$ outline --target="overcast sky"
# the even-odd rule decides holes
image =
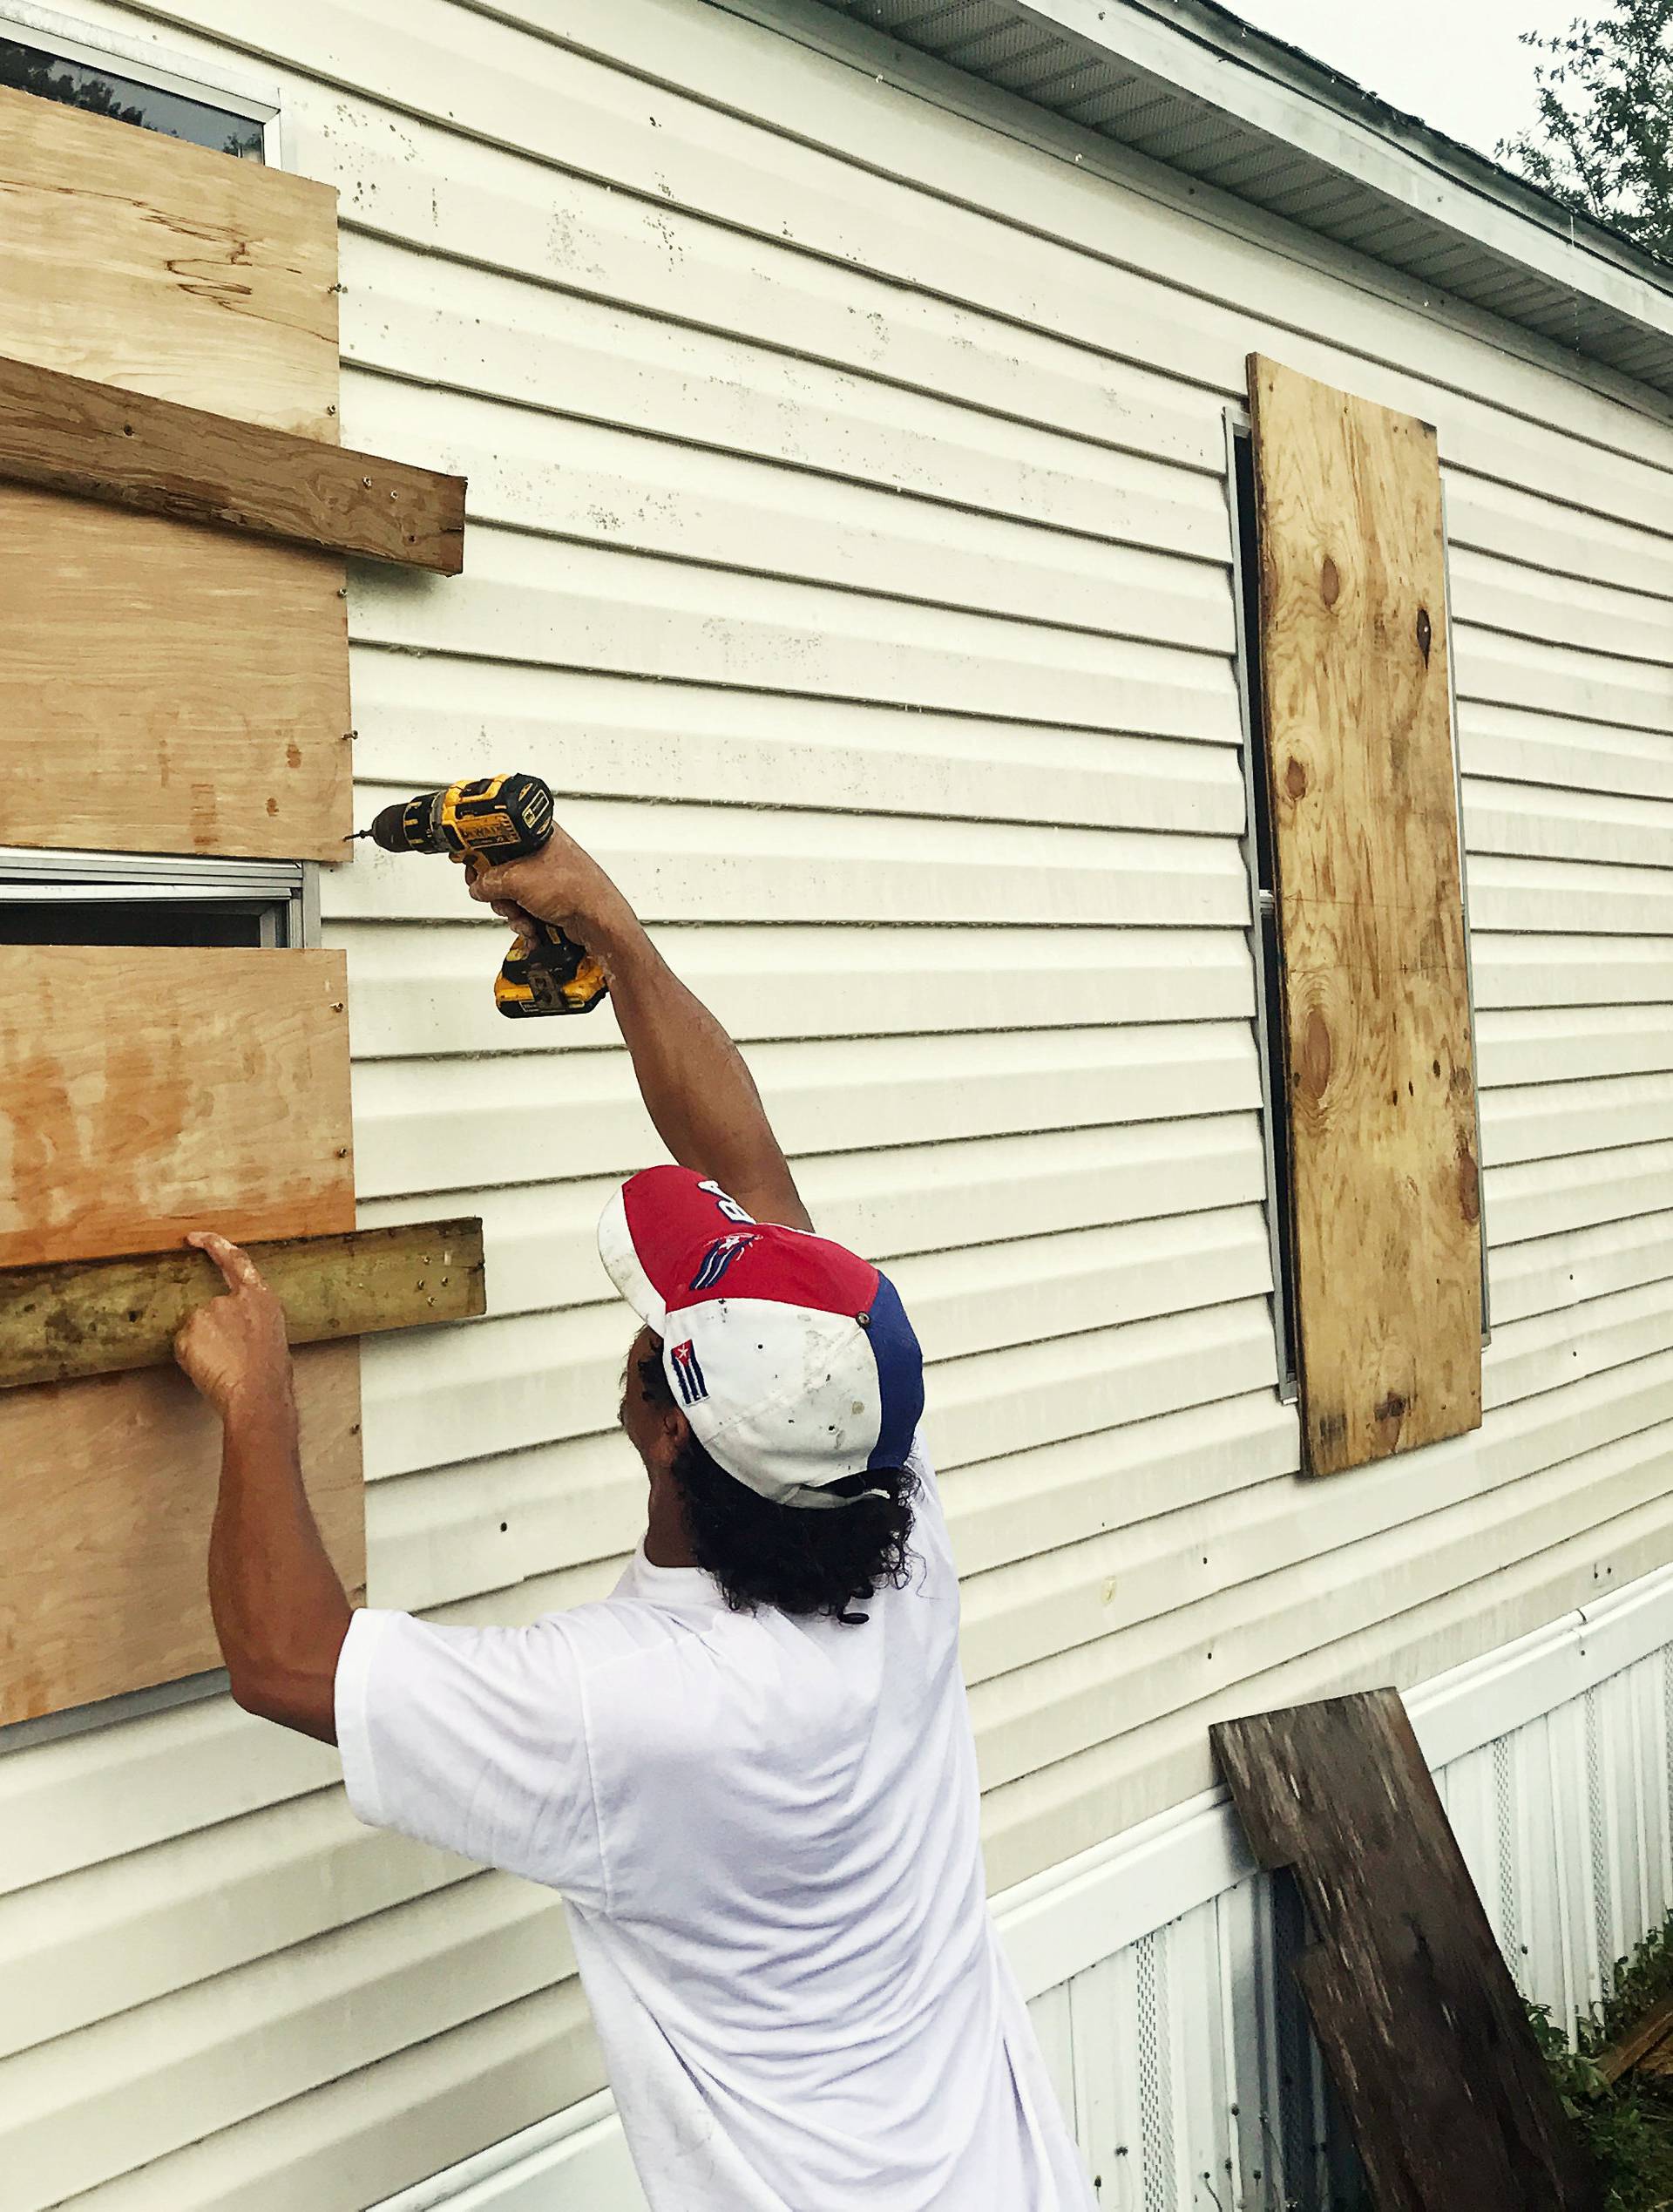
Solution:
[[[1492,156],[1497,139],[1511,137],[1534,119],[1533,70],[1539,58],[1518,42],[1518,33],[1531,29],[1547,36],[1567,28],[1573,17],[1605,13],[1598,0],[1228,0],[1234,12],[1340,71],[1391,103]]]

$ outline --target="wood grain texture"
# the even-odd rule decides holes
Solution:
[[[1388,1689],[1261,1714],[1214,1727],[1212,1745],[1256,1856],[1265,1868],[1293,1867],[1319,1942],[1297,1968],[1316,2032],[1354,2132],[1379,2212],[1597,2212],[1602,2191],[1562,2109],[1396,1690]]]
[[[340,952],[0,946],[0,1265],[19,1265],[173,1248],[192,1227],[211,1227],[240,1241],[347,1231],[355,1226],[344,956]]]
[[[0,353],[316,438],[335,439],[338,388],[335,193],[333,187],[0,87]]]
[[[0,485],[0,816],[6,842],[19,845],[342,860],[352,818],[349,688],[342,562],[338,559],[17,486]]]
[[[188,1250],[0,1271],[0,1389],[170,1364],[174,1337],[190,1313],[222,1291],[221,1277],[206,1255]],[[282,1302],[293,1347],[478,1316],[485,1311],[481,1220],[456,1218],[254,1245],[249,1248],[266,1281]]]
[[[1673,2039],[1673,1996],[1653,2005],[1631,2030],[1595,2056],[1597,2068],[1605,2083],[1612,2084],[1625,2073],[1643,2066],[1647,2071],[1665,2076],[1673,2062],[1673,2054],[1665,2048]]]
[[[220,1460],[220,1422],[179,1372],[157,1370],[0,1394],[0,1723],[30,1718],[219,1666],[220,1663],[207,1602],[206,1561]],[[305,1481],[328,1549],[352,1597],[363,1596],[365,1565],[357,1345],[351,1342],[303,1349],[295,1362]]]
[[[139,394],[54,370],[0,357],[0,478],[173,519],[453,575],[463,565],[465,480]]]
[[[1480,1426],[1481,1401],[1479,1170],[1450,710],[1440,484],[1433,430],[1253,356],[1250,363],[1261,542],[1262,659],[1288,1065],[1304,1430],[1309,1472],[1331,1474]]]

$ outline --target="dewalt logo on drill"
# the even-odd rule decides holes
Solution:
[[[455,818],[452,824],[462,844],[473,852],[482,852],[516,844],[518,831],[507,813],[499,811],[495,813]]]

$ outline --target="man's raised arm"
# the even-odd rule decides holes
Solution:
[[[612,999],[645,1104],[659,1135],[677,1163],[714,1178],[756,1219],[805,1229],[812,1226],[743,1058],[719,1021],[669,969],[624,897],[597,862],[557,826],[545,848],[530,858],[484,872],[471,885],[472,893],[516,926],[532,916],[554,923],[599,958],[609,980]]]

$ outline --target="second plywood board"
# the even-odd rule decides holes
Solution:
[[[344,958],[337,952],[0,946],[0,1266],[171,1248],[193,1227],[213,1228],[237,1239],[334,1233],[355,1225]]]
[[[47,847],[340,859],[352,820],[348,659],[341,560],[12,485],[0,485],[0,727],[9,734],[0,757],[0,815],[8,844]]]
[[[0,1492],[0,1726],[213,1669],[220,1664],[207,1597],[207,1557],[220,1461],[220,1422],[179,1373],[160,1369],[0,1394],[0,1463],[9,1476]],[[351,1596],[360,1595],[365,1575],[357,1345],[350,1341],[299,1352],[295,1371],[304,1477],[324,1542]]]
[[[293,431],[335,439],[338,386],[335,192],[329,187],[10,89],[0,88],[0,353]]]
[[[1284,983],[1304,1429],[1310,1471],[1331,1474],[1480,1425],[1481,1313],[1476,1121],[1450,706],[1441,496],[1433,430],[1256,356],[1250,362],[1261,553],[1263,675]]]

